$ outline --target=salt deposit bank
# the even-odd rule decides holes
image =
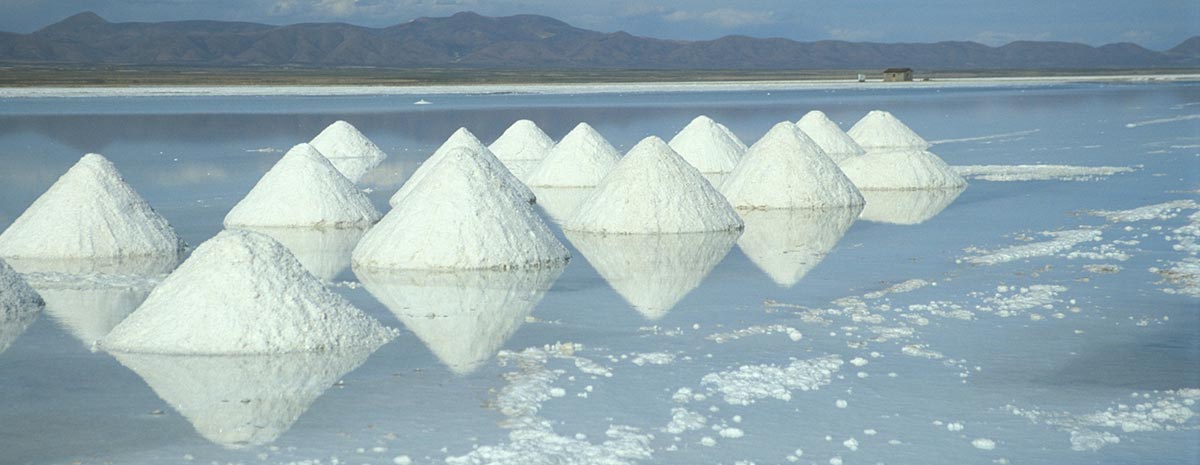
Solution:
[[[0,241],[0,302],[0,463],[521,463],[691,464],[696,463],[1191,463],[1197,455],[1197,223],[1200,217],[1194,82],[916,84],[885,88],[799,87],[574,89],[570,92],[328,95],[225,95],[220,91],[0,99],[0,228],[17,238]],[[638,210],[650,179],[691,183],[710,215],[676,218]],[[794,183],[771,166],[809,173],[843,172],[845,182]],[[936,176],[893,168],[905,164],[936,168]]]

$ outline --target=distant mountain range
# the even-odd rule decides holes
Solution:
[[[87,11],[28,34],[0,32],[0,62],[11,64],[165,65],[217,67],[267,66],[351,67],[588,68],[625,69],[873,69],[897,66],[943,70],[1200,67],[1200,36],[1193,37],[1167,51],[1153,51],[1131,43],[1117,43],[1094,47],[1077,43],[1020,41],[997,47],[966,41],[894,44],[838,41],[799,42],[785,39],[730,36],[704,41],[676,41],[635,36],[624,32],[604,33],[578,28],[552,18],[534,15],[491,17],[465,12],[442,18],[423,18],[385,28],[369,28],[340,23],[314,23],[279,26],[240,22],[190,21],[147,23],[112,23]]]

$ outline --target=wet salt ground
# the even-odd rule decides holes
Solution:
[[[364,182],[379,207],[419,161],[459,125],[490,141],[516,118],[531,118],[555,138],[586,120],[624,151],[646,134],[669,136],[698,113],[709,114],[751,143],[774,123],[819,108],[846,127],[871,108],[889,109],[929,140],[947,140],[931,149],[953,165],[1052,164],[1133,167],[1134,171],[1083,181],[972,182],[941,214],[917,226],[855,221],[826,258],[792,287],[779,286],[735,244],[700,284],[658,319],[649,321],[609,285],[603,257],[571,246],[574,258],[527,317],[518,310],[478,325],[510,338],[469,342],[506,351],[463,374],[433,356],[455,353],[455,342],[425,344],[345,269],[332,280],[357,306],[404,333],[315,399],[287,430],[268,445],[229,450],[208,440],[172,405],[110,356],[89,352],[68,320],[44,311],[0,357],[0,463],[335,463],[445,462],[564,463],[863,463],[1196,463],[1200,457],[1194,392],[1165,392],[1200,387],[1200,319],[1196,297],[1165,293],[1152,267],[1165,268],[1189,255],[1164,237],[1188,223],[1194,208],[1144,221],[1113,223],[1086,210],[1121,210],[1198,197],[1200,131],[1190,116],[1200,101],[1200,85],[1174,84],[968,89],[931,89],[568,96],[510,95],[446,96],[419,108],[398,97],[116,98],[12,100],[0,109],[0,167],[0,226],[6,226],[86,150],[104,153],[193,246],[216,234],[225,213],[291,144],[306,140],[334,119],[348,119],[393,156]],[[999,264],[972,264],[969,258],[1052,239],[1041,232],[1100,227],[1102,240]],[[133,292],[116,299],[79,294],[78,309],[103,301],[128,312],[140,294]],[[881,289],[913,279],[937,284],[875,297]],[[722,388],[739,368],[761,374],[738,389]],[[1065,258],[1072,252],[1096,252],[1103,258]],[[784,376],[758,365],[793,366]],[[1157,403],[1161,408],[1143,416],[1136,406]],[[1119,265],[1117,273],[1097,272],[1099,264]],[[660,272],[679,262],[651,261]]]

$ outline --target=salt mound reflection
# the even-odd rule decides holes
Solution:
[[[965,187],[950,189],[900,190],[861,190],[866,203],[860,217],[866,221],[904,225],[916,225],[933,218],[945,209],[964,191]]]
[[[363,349],[316,353],[296,353],[273,355],[229,356],[171,355],[112,353],[116,359],[143,379],[159,397],[189,421],[200,435],[210,441],[228,448],[238,448],[268,444],[286,432],[320,395],[346,374],[361,365],[378,346]]]
[[[729,252],[742,231],[725,231],[705,233],[670,234],[618,234],[610,235],[573,231],[564,231],[567,237],[579,251],[616,292],[647,319],[656,320],[666,315],[678,302],[698,285]]]
[[[523,323],[565,268],[565,264],[549,268],[502,270],[472,270],[450,271],[402,270],[388,271],[356,269],[356,273],[366,289],[382,303],[433,352],[440,361],[456,374],[463,375],[471,373],[492,358]]]
[[[842,238],[858,216],[863,207],[851,207],[822,210],[797,210],[789,209],[739,211],[746,227],[737,245],[750,260],[780,286],[792,287],[823,260]]]

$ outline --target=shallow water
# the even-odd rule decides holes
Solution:
[[[288,242],[314,270],[366,312],[403,332],[363,361],[361,354],[321,359],[129,361],[89,351],[91,340],[117,323],[148,291],[148,284],[40,283],[50,308],[31,317],[0,322],[0,365],[0,463],[389,463],[403,455],[418,463],[764,463],[947,463],[1197,463],[1200,459],[1200,421],[1192,415],[1200,381],[1200,308],[1196,297],[1167,293],[1155,272],[1189,256],[1172,231],[1187,224],[1196,207],[1145,221],[1112,223],[1086,210],[1120,210],[1197,197],[1200,180],[1200,128],[1194,120],[1136,124],[1200,112],[1200,84],[1091,84],[1017,87],[572,95],[446,95],[418,107],[409,96],[319,97],[122,97],[10,99],[0,106],[0,228],[10,223],[84,152],[102,152],[193,247],[218,232],[224,215],[289,146],[307,140],[336,118],[350,121],[392,156],[361,183],[383,212],[389,196],[439,143],[461,125],[490,142],[518,117],[532,119],[555,139],[585,120],[623,151],[648,134],[667,138],[698,114],[708,114],[750,143],[781,119],[795,120],[811,109],[822,109],[846,129],[871,108],[891,111],[936,145],[931,150],[953,165],[1053,163],[1068,165],[1134,167],[1136,171],[1083,181],[972,182],[958,197],[888,198],[847,226],[841,215],[751,218],[743,236],[608,241],[557,233],[574,255],[566,269],[529,276],[411,276],[359,281],[339,251],[354,239],[296,234]],[[962,258],[1052,239],[1041,232],[1101,227],[1102,240],[996,265],[973,265]],[[705,422],[699,429],[668,428],[675,407]],[[912,278],[936,284],[881,296],[876,292]],[[577,193],[563,192],[546,218],[558,218]],[[825,373],[805,368],[830,356],[843,362]],[[703,396],[673,401],[681,387]],[[743,384],[722,383],[742,366]],[[1111,275],[1085,265],[1119,264]],[[786,373],[756,366],[794,364]],[[1153,416],[1135,407],[1158,402]]]

